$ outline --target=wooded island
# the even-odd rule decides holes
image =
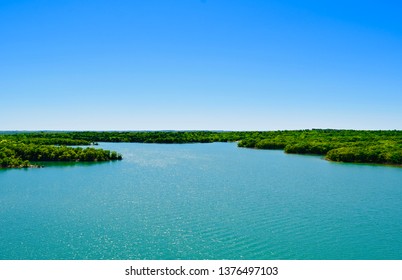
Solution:
[[[352,130],[313,129],[311,130],[258,131],[149,131],[97,132],[92,131],[80,132],[25,132],[0,134],[0,167],[26,167],[35,166],[35,162],[56,161],[98,161],[121,160],[123,156],[116,152],[93,148],[71,147],[77,145],[82,146],[95,144],[99,142],[124,142],[147,143],[200,143],[223,142],[238,142],[239,147],[262,149],[282,149],[287,153],[324,155],[327,160],[342,162],[369,163],[402,165],[402,131],[392,130],[376,131]]]

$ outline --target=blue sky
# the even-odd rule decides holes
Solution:
[[[0,130],[160,130],[164,129],[231,130],[263,130],[325,128],[377,129],[402,129],[402,7],[400,1],[343,1],[193,0],[104,0],[14,1],[0,0]]]

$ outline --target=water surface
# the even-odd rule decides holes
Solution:
[[[237,148],[235,143],[189,144],[164,144],[102,143],[100,147],[123,153],[124,161],[88,164],[53,164],[42,169],[0,170],[0,259],[402,259],[402,169],[394,167],[332,163],[315,156],[286,155],[281,151],[256,150]]]

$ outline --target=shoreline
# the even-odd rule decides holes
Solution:
[[[306,130],[276,131],[147,131],[136,132],[120,131],[97,132],[93,131],[47,132],[42,131],[10,134],[0,134],[0,168],[36,168],[34,161],[53,162],[65,162],[80,161],[87,162],[117,160],[121,160],[123,156],[115,152],[92,148],[73,147],[73,146],[88,145],[94,147],[98,142],[118,143],[173,144],[230,142],[236,143],[238,148],[247,148],[259,150],[281,150],[288,154],[309,155],[315,155],[324,156],[326,160],[333,162],[368,164],[402,167],[402,131],[390,130],[379,130],[375,131],[359,130],[307,129]]]

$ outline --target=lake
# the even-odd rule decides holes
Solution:
[[[236,143],[174,144],[100,143],[99,147],[123,153],[123,161],[90,163],[51,164],[41,169],[0,169],[0,259],[259,259],[402,259],[402,168],[385,166],[333,163],[316,156],[289,155],[279,151],[237,148]]]

